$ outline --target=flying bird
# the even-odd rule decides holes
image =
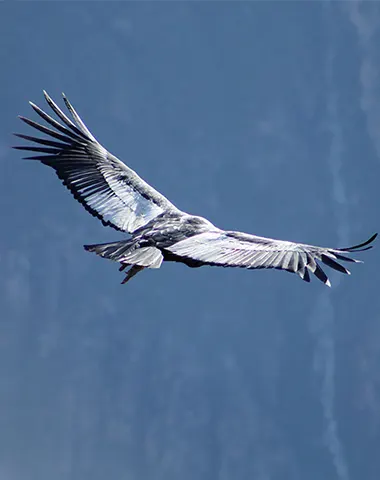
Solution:
[[[188,214],[180,210],[121,161],[105,149],[90,132],[64,94],[63,99],[71,118],[64,113],[44,90],[45,100],[57,117],[58,121],[30,101],[31,108],[44,120],[48,126],[20,116],[21,120],[43,134],[43,138],[21,134],[14,135],[33,144],[13,148],[34,153],[25,159],[37,160],[53,168],[64,184],[89,213],[101,220],[105,225],[130,235],[125,240],[102,244],[84,245],[86,250],[121,264],[120,271],[128,268],[123,284],[145,268],[159,268],[164,260],[183,263],[190,267],[199,267],[204,265],[253,269],[277,269],[295,273],[304,281],[310,282],[310,273],[327,285],[332,286],[320,264],[346,274],[350,273],[340,262],[360,263],[347,255],[372,248],[371,244],[378,234],[358,245],[346,248],[327,248],[262,237],[239,232],[221,230],[205,218]]]

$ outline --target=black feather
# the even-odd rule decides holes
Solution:
[[[376,238],[378,234],[376,233],[370,237],[366,242],[353,246],[350,247],[337,249],[339,251],[347,252],[358,251],[364,251],[369,249],[373,247],[372,246],[365,248],[361,248],[368,245],[373,242]]]
[[[335,261],[328,256],[324,254],[322,254],[321,259],[323,263],[327,265],[331,268],[345,274],[350,274],[350,273],[346,268]]]
[[[317,278],[323,282],[323,283],[327,284],[329,283],[328,278],[324,271],[322,269],[318,264],[316,264],[316,268],[314,272],[313,272]]]

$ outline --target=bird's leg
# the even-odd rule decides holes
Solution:
[[[130,264],[126,263],[121,263],[121,266],[119,267],[119,271],[123,271],[126,267],[130,266]]]
[[[145,268],[144,266],[134,265],[129,269],[126,276],[124,279],[121,283],[121,284],[125,284],[127,282],[134,276],[139,272]],[[120,270],[123,270],[124,268],[124,264],[121,268],[120,266]]]

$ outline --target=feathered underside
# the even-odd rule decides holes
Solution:
[[[277,240],[236,232],[208,232],[197,235],[179,242],[167,248],[172,254],[202,262],[206,265],[210,265],[226,267],[238,267],[250,269],[279,269],[298,274],[305,282],[310,282],[310,272],[328,286],[331,286],[330,281],[318,262],[322,263],[335,270],[345,274],[351,274],[340,262],[362,263],[360,261],[349,257],[345,254],[360,252],[373,247],[368,245],[375,240],[377,233],[368,240],[362,244],[346,248],[336,249],[326,248]]]
[[[47,123],[49,127],[20,116],[21,120],[46,136],[42,138],[20,134],[15,135],[34,144],[14,147],[18,149],[33,152],[38,154],[25,158],[33,160],[38,160],[54,169],[59,177],[77,200],[85,207],[87,211],[102,221],[104,225],[108,225],[118,230],[131,233],[165,211],[179,211],[166,198],[150,186],[131,169],[104,148],[89,131],[77,113],[63,94],[63,99],[73,121],[56,105],[45,91],[45,99],[60,121],[57,121],[34,104],[29,102],[35,112]]]

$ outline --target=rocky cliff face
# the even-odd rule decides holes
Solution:
[[[19,160],[18,153],[8,150],[9,133],[18,130],[16,115],[28,113],[27,100],[36,100],[43,87],[54,95],[64,89],[97,138],[182,209],[205,217],[222,228],[329,246],[344,246],[363,240],[378,228],[379,168],[378,4],[210,3],[142,3],[72,4],[3,6],[0,22],[3,40],[0,44],[2,107],[0,122],[1,197],[0,274],[0,477],[9,480],[36,479],[242,480],[294,480],[377,479],[379,470],[380,384],[379,247],[361,255],[365,265],[353,265],[351,278],[332,274],[332,290],[314,282],[309,286],[287,273],[225,270],[165,265],[160,271],[147,272],[122,288],[117,266],[84,253],[82,244],[116,239],[115,233],[104,228],[75,203],[48,169]]]

